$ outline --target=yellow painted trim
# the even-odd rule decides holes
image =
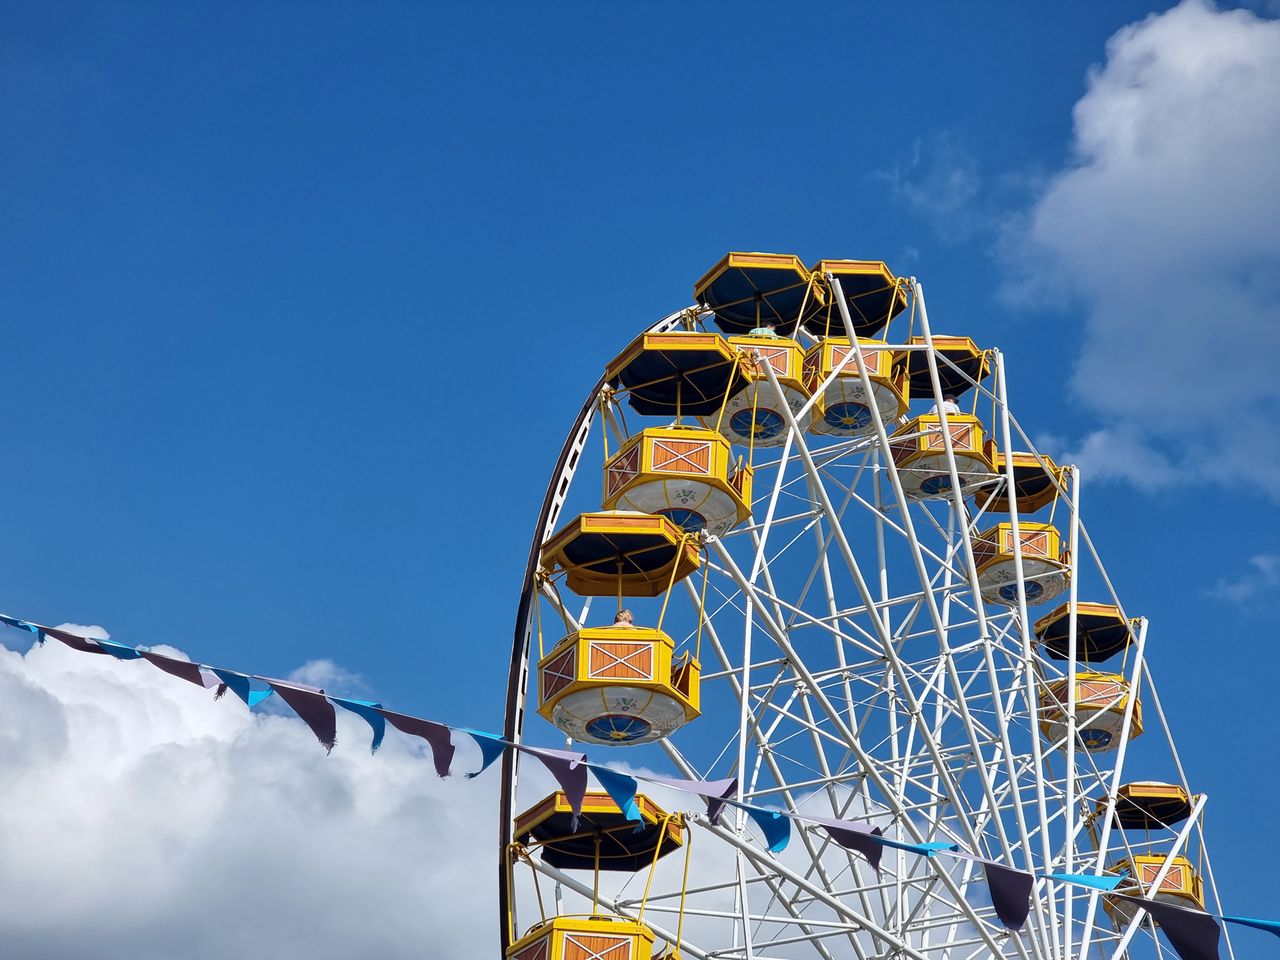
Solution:
[[[646,351],[676,352],[713,350],[722,356],[727,364],[733,361],[735,353],[721,334],[712,332],[667,332],[663,333],[642,333],[606,366],[606,379],[612,383],[629,364]]]
[[[732,444],[719,432],[700,427],[663,427],[647,428],[629,438],[616,453],[605,462],[603,472],[603,509],[613,510],[626,492],[642,484],[672,479],[693,479],[716,489],[730,497],[737,509],[737,523],[745,521],[751,514],[750,467],[743,468],[747,471],[741,495],[729,480],[737,474],[731,470],[733,463]],[[689,440],[706,441],[711,445],[707,474],[696,474],[657,469],[653,466],[655,445],[665,440]],[[609,495],[609,468],[637,447],[641,448],[637,473]]]
[[[1116,625],[1121,626],[1127,625],[1132,627],[1137,618],[1132,618],[1126,621],[1116,605],[1082,601],[1077,603],[1078,617],[1086,616],[1095,617],[1105,616],[1113,619]],[[1070,616],[1070,605],[1067,601],[1036,621],[1033,627],[1033,632],[1038,638],[1058,621]]]
[[[630,960],[650,960],[655,936],[645,924],[620,918],[609,918],[602,915],[591,916],[557,916],[537,923],[522,937],[506,949],[506,957],[512,957],[543,938],[549,938],[546,960],[563,960],[563,943],[566,934],[602,935],[628,937],[632,940],[633,949]]]
[[[581,691],[614,686],[624,686],[653,691],[677,701],[683,706],[687,723],[700,716],[700,663],[689,657],[690,676],[688,697],[674,683],[674,645],[667,633],[655,628],[634,627],[626,628],[595,627],[582,629],[566,637],[538,662],[538,714],[548,721],[552,721],[555,706],[568,695]],[[589,660],[590,644],[596,641],[612,641],[626,643],[652,643],[652,679],[591,677]],[[544,695],[543,669],[573,648],[577,651],[574,660],[574,678],[548,698]]]
[[[797,282],[793,286],[798,287],[809,282],[809,272],[799,257],[791,254],[781,254],[758,252],[729,252],[695,283],[693,293],[695,301],[702,302],[701,294],[730,269],[753,268],[773,269],[781,271],[789,269],[795,271]]]

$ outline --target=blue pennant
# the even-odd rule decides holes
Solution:
[[[763,834],[771,853],[779,853],[787,847],[791,834],[791,820],[780,812],[743,804],[732,804],[745,810]]]
[[[635,799],[638,788],[635,778],[601,766],[587,764],[590,770],[629,821],[634,821],[643,826],[643,818]]]
[[[106,652],[116,658],[122,660],[129,660],[138,659],[142,656],[135,648],[109,640],[99,638],[94,641]]]
[[[896,841],[883,836],[878,836],[873,838],[877,842],[889,847],[915,853],[926,856],[931,856],[940,851],[954,851],[959,849],[957,844],[938,842],[929,842],[918,844]]]
[[[0,614],[0,622],[15,628],[29,631],[35,635],[36,642],[42,644],[45,640],[45,636],[42,630],[33,624],[22,620],[5,615]]]
[[[222,683],[240,698],[247,706],[252,707],[271,696],[274,691],[269,687],[263,690],[255,690],[251,688],[249,677],[235,672],[218,668],[210,668]]]
[[[385,734],[386,720],[381,711],[382,704],[366,701],[329,696],[330,701],[361,717],[371,726],[373,733],[373,737],[370,751],[376,753],[382,742]]]
[[[482,764],[479,770],[464,775],[468,779],[475,778],[482,773],[506,751],[507,745],[499,736],[467,728],[451,728],[470,735],[476,743],[482,754]]]
[[[1275,920],[1223,915],[1222,919],[1229,922],[1262,930],[1269,932],[1280,937],[1280,921]]]
[[[1050,879],[1095,888],[1100,890],[1109,891],[1115,890],[1125,879],[1125,875],[1117,876],[1101,876],[1086,874],[1053,873],[1046,876]]]

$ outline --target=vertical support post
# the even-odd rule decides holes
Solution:
[[[1159,890],[1171,867],[1174,857],[1180,854],[1194,825],[1198,820],[1208,795],[1198,796],[1186,823],[1166,855],[1165,860],[1159,869],[1146,896],[1147,900],[1153,898]],[[1126,956],[1126,948],[1141,925],[1141,916],[1137,913],[1129,923],[1120,941],[1111,956],[1111,960],[1120,960]]]
[[[1045,771],[1043,752],[1039,730],[1039,697],[1034,666],[1034,654],[1030,635],[1031,627],[1027,603],[1018,500],[1016,491],[1006,379],[1002,352],[996,351],[996,385],[1000,414],[1001,444],[1005,454],[1005,482],[1009,497],[1010,519],[1017,590],[1018,614],[1023,656],[1025,693],[1031,726],[1031,745],[1035,774],[1036,801],[1040,822],[1042,864],[1047,868],[1052,860],[1051,843],[1049,835],[1050,824],[1044,783]],[[1049,896],[1049,911],[1053,934],[1050,940],[1055,956],[1061,956],[1058,939],[1060,928],[1055,899]]]
[[[1070,873],[1074,870],[1076,803],[1076,718],[1078,641],[1078,615],[1080,491],[1080,476],[1078,468],[1073,465],[1071,469],[1071,482],[1069,524],[1070,581],[1069,586],[1068,660],[1069,684],[1067,711],[1067,730],[1065,784],[1064,872]],[[1074,886],[1064,883],[1064,920],[1065,932],[1063,945],[1064,957],[1072,956],[1071,944],[1074,924]]]
[[[1120,735],[1121,739],[1111,777],[1099,840],[1094,875],[1099,877],[1105,869],[1105,860],[1114,816],[1117,793],[1129,742],[1133,713],[1140,694],[1142,669],[1144,660],[1148,621],[1143,617],[1139,622],[1139,629],[1137,649],[1130,692],[1125,704]],[[1091,891],[1079,954],[1081,958],[1087,957],[1095,924],[1099,895],[1098,891]]]

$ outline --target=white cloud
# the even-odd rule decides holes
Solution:
[[[1209,592],[1213,596],[1237,604],[1244,605],[1273,593],[1280,587],[1280,554],[1261,554],[1250,557],[1248,571],[1232,580],[1219,580]]]
[[[488,958],[496,953],[495,873],[496,770],[479,779],[441,781],[410,739],[391,733],[376,758],[368,754],[368,726],[339,710],[339,747],[328,757],[301,721],[250,712],[231,696],[215,703],[210,693],[140,663],[83,655],[51,640],[24,655],[0,647],[0,915],[5,956],[59,958],[222,958],[233,952],[318,958],[446,956]]]
[[[1280,24],[1243,10],[1219,11],[1200,0],[1187,0],[1178,7],[1122,29],[1108,42],[1106,62],[1090,72],[1088,91],[1074,108],[1073,162],[1051,180],[1027,215],[1012,226],[1004,249],[1017,252],[1017,264],[1004,292],[1012,299],[1069,297],[1081,310],[1080,352],[1072,387],[1107,423],[1082,448],[1128,459],[1101,470],[1134,477],[1139,451],[1151,469],[1169,470],[1172,477],[1240,484],[1280,500],[1280,270],[1280,44]]]
[[[947,240],[962,240],[984,225],[984,218],[978,211],[978,201],[984,185],[976,160],[959,136],[952,132],[945,132],[926,139],[915,139],[909,153],[899,157],[892,168],[873,171],[871,178],[887,183],[891,196],[918,217],[925,218]]]
[[[286,679],[325,689],[331,692],[348,695],[369,689],[359,674],[349,671],[327,658],[308,661],[290,673]]]
[[[1165,455],[1149,446],[1132,432],[1124,429],[1114,430],[1105,428],[1092,431],[1080,440],[1073,443],[1057,437],[1045,437],[1038,443],[1039,449],[1050,451],[1059,462],[1076,464],[1092,480],[1124,480],[1147,492],[1168,488],[1174,481],[1174,469]]]

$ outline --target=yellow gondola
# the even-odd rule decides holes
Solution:
[[[694,300],[713,311],[719,328],[730,334],[743,334],[768,322],[775,323],[778,334],[793,335],[802,315],[825,300],[821,288],[811,281],[810,274],[798,257],[788,254],[748,252],[730,252],[694,285]]]
[[[803,362],[807,390],[815,393],[837,368],[840,373],[822,391],[823,412],[814,416],[810,429],[815,433],[842,436],[866,435],[875,429],[871,408],[873,403],[886,424],[894,424],[907,410],[905,369],[897,361],[897,356],[883,341],[859,339],[858,344],[871,387],[870,396],[865,390],[848,337],[829,337],[821,340],[807,351]]]
[[[883,261],[829,259],[819,261],[810,272],[824,278],[829,274],[839,281],[847,304],[855,336],[868,337],[876,335],[906,307],[906,293],[898,279]],[[834,297],[834,290],[830,286],[824,303],[815,302],[804,320],[804,328],[816,337],[847,336],[842,314]]]
[[[1107,752],[1118,748],[1125,708],[1131,692],[1128,681],[1120,674],[1083,672],[1076,675],[1075,703],[1077,736],[1081,746],[1092,752]],[[1067,736],[1070,679],[1064,678],[1044,685],[1040,700],[1041,731],[1051,743],[1058,743]],[[1143,733],[1141,699],[1135,699],[1129,734],[1131,740]]]
[[[1021,558],[1025,599],[1028,604],[1045,602],[1059,595],[1067,587],[1070,577],[1069,557],[1062,545],[1059,531],[1051,524],[1023,521],[1019,526],[1020,548],[1016,545],[1012,523],[1000,523],[979,535],[972,542],[974,559],[982,597],[989,602],[1013,606],[1019,603],[1017,570],[1019,553]]]
[[[1203,881],[1190,861],[1184,856],[1173,857],[1163,881],[1155,888],[1155,880],[1167,857],[1161,854],[1139,854],[1115,862],[1108,867],[1111,873],[1130,873],[1132,880],[1117,887],[1117,893],[1133,896],[1145,896],[1155,890],[1153,900],[1173,906],[1197,910],[1204,910]],[[1138,909],[1130,902],[1104,896],[1103,907],[1117,926],[1127,924]]]
[[[974,382],[979,382],[991,373],[991,365],[986,353],[978,348],[970,337],[933,335],[932,339],[935,351],[940,355],[936,362],[942,395],[958,397],[968,390]],[[909,339],[909,346],[921,348],[907,352],[906,358],[911,398],[935,399],[928,361],[925,337],[914,336]]]
[[[729,396],[723,411],[704,417],[703,424],[708,427],[719,425],[719,432],[733,443],[758,446],[775,446],[784,443],[787,421],[781,406],[786,402],[802,431],[813,417],[821,415],[821,405],[815,405],[800,415],[810,396],[804,382],[804,354],[798,342],[785,337],[753,336],[729,337],[729,343],[742,359],[744,385]],[[768,380],[763,364],[771,366],[782,392],[781,399]]]
[[[655,934],[645,924],[618,916],[595,914],[588,916],[555,916],[535,924],[525,935],[510,945],[505,954],[508,960],[651,960]]]
[[[567,636],[539,661],[539,714],[567,736],[580,741],[604,745],[625,745],[651,742],[667,737],[699,715],[700,663],[690,655],[675,657],[673,640],[660,629],[616,625],[611,627],[583,628]]]
[[[996,452],[993,467],[997,480],[991,487],[978,493],[975,497],[976,503],[990,513],[1010,513],[1011,499],[1008,495],[1006,470],[1008,462],[1012,460],[1015,496],[1020,514],[1029,514],[1041,509],[1055,500],[1063,483],[1065,468],[1057,465],[1050,457],[1027,452],[1015,452],[1008,458],[1003,452]]]
[[[1080,601],[1077,605],[1076,658],[1079,662],[1096,663],[1104,661],[1127,648],[1136,636],[1136,620],[1126,619],[1115,605]],[[1054,660],[1068,660],[1070,637],[1070,602],[1062,604],[1035,622],[1034,631],[1037,640],[1044,645],[1046,654]]]
[[[670,417],[680,415],[703,416],[718,414],[728,396],[742,389],[747,382],[735,350],[725,338],[717,333],[679,331],[660,333],[643,333],[606,367],[606,378],[615,389],[627,391],[628,402],[639,414]]]
[[[632,510],[664,516],[687,532],[703,531],[718,537],[751,515],[751,466],[734,461],[729,441],[713,430],[691,427],[648,428],[628,439],[614,456],[606,462],[604,472],[604,509]]]
[[[579,515],[543,545],[542,568],[548,576],[558,570],[565,573],[568,587],[581,596],[655,597],[697,570],[701,563],[699,549],[692,539],[665,517],[625,511],[606,511]]]
[[[564,792],[560,791],[547,797],[516,818],[513,836],[526,847],[536,845],[544,862],[561,869],[634,872],[650,867],[654,861],[680,849],[686,843],[681,817],[669,815],[644,794],[636,794],[634,800],[639,822],[628,818],[606,792],[586,792],[575,828],[572,807]]]
[[[905,492],[909,496],[919,498],[946,497],[950,495],[951,479],[940,417],[936,414],[927,414],[912,419],[897,430],[890,439],[890,449]],[[995,448],[985,437],[981,421],[976,417],[963,414],[948,414],[948,422],[956,469],[963,493],[991,480]]]
[[[1128,830],[1153,830],[1164,829],[1186,820],[1192,812],[1192,799],[1187,790],[1180,785],[1149,781],[1140,781],[1122,785],[1117,789],[1113,823],[1120,828]],[[1100,798],[1095,805],[1094,818],[1104,815],[1107,804],[1106,798]]]

